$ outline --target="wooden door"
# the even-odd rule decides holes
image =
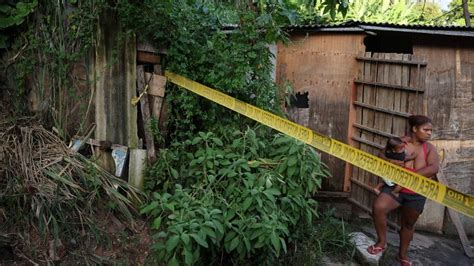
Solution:
[[[404,136],[408,130],[407,119],[411,114],[421,114],[425,113],[423,97],[426,66],[425,62],[412,58],[412,54],[374,53],[367,52],[363,56],[357,57],[359,64],[358,78],[355,80],[356,90],[353,103],[355,116],[350,133],[352,145],[362,150],[375,155],[384,147],[388,138],[394,136]],[[351,193],[350,201],[370,213],[375,197],[371,188],[379,182],[379,177],[376,176],[356,167],[352,167],[347,173],[346,179],[350,180]],[[397,218],[391,216],[392,220]]]

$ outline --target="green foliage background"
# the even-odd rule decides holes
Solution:
[[[462,0],[452,0],[448,6],[449,10],[446,14],[446,21],[450,24],[451,24],[466,26],[463,14],[463,7]],[[472,14],[474,13],[474,1],[472,0],[468,0],[468,8],[471,15],[471,25],[473,22]]]

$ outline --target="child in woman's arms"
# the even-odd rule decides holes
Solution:
[[[414,160],[417,154],[407,154],[406,148],[406,144],[409,140],[409,137],[403,137],[403,139],[398,137],[393,137],[388,139],[386,146],[384,149],[385,150],[384,154],[388,161],[408,169],[413,169],[414,164]],[[384,185],[391,186],[389,187],[395,186],[392,192],[395,196],[399,197],[399,192],[402,188],[402,187],[386,179],[381,179],[384,181],[377,184],[374,188],[374,192],[378,195]]]

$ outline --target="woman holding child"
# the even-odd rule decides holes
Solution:
[[[367,251],[371,254],[375,255],[383,252],[387,244],[387,214],[394,209],[401,207],[401,217],[400,244],[399,251],[397,259],[402,266],[412,265],[407,256],[408,247],[413,236],[415,223],[422,212],[426,201],[425,197],[405,188],[397,188],[397,186],[379,185],[374,190],[379,193],[373,205],[373,219],[378,239],[375,245],[370,246]],[[408,136],[400,138],[403,143],[403,147],[393,148],[394,152],[399,153],[406,154],[395,159],[389,159],[386,153],[386,148],[381,152],[380,157],[429,178],[433,178],[439,170],[439,158],[436,148],[427,141],[431,138],[432,130],[432,122],[428,117],[420,115],[413,115],[408,118],[409,127],[409,132]]]

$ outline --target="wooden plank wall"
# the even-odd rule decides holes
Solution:
[[[355,34],[319,33],[315,35],[291,35],[291,44],[287,46],[279,43],[277,58],[277,82],[282,85],[286,81],[290,82],[296,92],[309,91],[309,127],[318,132],[347,143],[348,139],[348,128],[349,110],[351,102],[351,93],[354,79],[356,75],[358,66],[355,57],[364,52],[363,34]],[[323,190],[342,191],[344,179],[344,162],[333,157],[323,154],[323,160],[328,166],[333,177],[323,182]]]
[[[414,47],[414,56],[425,58],[429,63],[427,67],[426,86],[426,95],[424,105],[425,113],[433,118],[434,126],[433,139],[439,149],[447,150],[446,164],[444,173],[450,186],[468,194],[474,194],[474,67],[474,51],[473,40],[452,39],[429,42],[419,39]],[[468,234],[474,235],[474,220],[461,215],[461,219]],[[454,228],[451,223],[445,221],[445,231],[455,232]]]
[[[136,42],[134,39],[130,40],[124,40],[118,36],[121,28],[117,26],[119,22],[114,20],[115,14],[110,10],[106,16],[102,16],[108,19],[100,20],[98,42],[95,53],[94,70],[95,91],[96,95],[95,99],[96,117],[97,128],[95,132],[95,137],[100,140],[108,140],[115,144],[119,144],[127,146],[131,148],[136,148],[138,144],[137,125],[137,108],[131,105],[131,98],[136,95]]]
[[[378,154],[381,148],[385,146],[388,136],[402,136],[406,134],[406,121],[409,109],[420,109],[416,104],[422,105],[423,93],[422,95],[423,83],[418,81],[424,74],[424,67],[412,60],[412,56],[407,54],[385,53],[375,53],[367,52],[358,58],[360,63],[358,74],[356,78],[357,94],[354,101],[356,117],[353,123],[352,137],[354,141],[353,146],[374,155]],[[371,209],[375,196],[372,187],[381,181],[377,176],[354,167],[349,179],[352,183],[350,201],[367,210]],[[393,221],[398,221],[395,212],[388,217]],[[415,68],[416,75],[412,73]]]
[[[137,148],[138,144],[137,123],[137,108],[131,105],[131,99],[136,93],[136,43],[135,39],[127,39],[119,38],[120,27],[116,15],[113,11],[108,11],[99,21],[98,34],[98,38],[95,51],[93,71],[93,76],[95,96],[95,121],[97,125],[95,132],[95,138],[99,140],[107,140],[115,144],[119,144],[133,148]],[[105,153],[101,160],[102,165],[107,169],[113,171],[114,167],[114,163],[110,153]]]

